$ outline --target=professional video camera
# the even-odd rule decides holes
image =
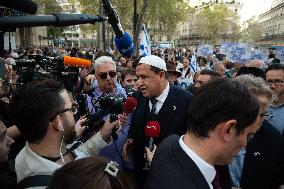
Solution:
[[[64,83],[67,90],[74,93],[74,87],[77,82],[78,77],[79,73],[79,68],[72,65],[67,65],[65,61],[65,56],[63,59],[62,57],[52,58],[42,55],[28,55],[29,60],[23,59],[15,60],[16,65],[13,66],[13,69],[16,70],[19,77],[17,81],[17,85],[20,86],[30,82],[34,80],[39,80],[45,78],[50,78],[58,80]],[[83,59],[78,59],[79,61]]]
[[[85,141],[93,135],[93,132],[97,132],[103,126],[104,122],[104,117],[108,115],[110,116],[110,122],[112,122],[118,119],[118,114],[122,114],[125,100],[126,100],[125,97],[119,94],[115,93],[111,93],[109,94],[105,93],[92,103],[94,107],[98,110],[94,113],[86,113],[87,117],[87,124],[86,122],[87,127],[84,131],[80,140]],[[115,128],[112,132],[112,136],[115,141],[117,138],[116,130]],[[83,106],[85,105],[83,101],[82,100],[77,103],[83,103],[78,105]]]

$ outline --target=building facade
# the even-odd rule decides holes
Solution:
[[[263,33],[258,42],[260,46],[263,46],[268,47],[272,45],[284,45],[284,0],[274,0],[272,4],[272,8],[268,11],[260,15],[259,16],[258,21],[261,25]]]
[[[240,13],[240,8],[242,7],[242,3],[240,1],[236,0],[203,0],[204,1],[199,1],[198,4],[193,5],[195,9],[195,11],[190,14],[188,19],[187,22],[181,23],[176,33],[178,37],[175,41],[175,45],[183,47],[190,46],[197,46],[197,45],[206,43],[210,43],[210,39],[199,33],[200,30],[197,25],[198,20],[197,16],[200,12],[206,8],[208,8],[212,7],[216,5],[222,5],[220,4],[226,5],[230,12],[236,12],[238,16]],[[233,41],[233,35],[231,31],[226,32],[228,33],[217,34],[217,45],[223,42],[229,41]],[[228,16],[228,21],[232,23],[237,23],[238,26],[240,21],[239,19],[233,19],[229,17]]]

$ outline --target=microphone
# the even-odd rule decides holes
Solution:
[[[118,50],[122,55],[130,58],[132,54],[134,51],[134,45],[130,36],[129,33],[123,31],[119,18],[117,15],[116,11],[113,8],[109,0],[102,0],[103,6],[103,7],[108,18],[109,23],[112,27],[116,36],[115,37],[114,42],[115,40],[115,44]]]
[[[66,66],[73,67],[86,68],[90,68],[92,64],[91,61],[84,59],[68,56],[64,56],[63,60],[63,64]]]
[[[145,134],[145,136],[149,138],[148,141],[147,146],[150,150],[151,151],[153,150],[154,146],[154,138],[157,138],[160,134],[160,126],[159,122],[155,121],[149,121],[146,126],[144,130]]]
[[[10,8],[24,13],[31,14],[35,14],[37,11],[37,4],[34,2],[30,0],[1,0],[0,2],[0,6],[7,7],[5,8]]]
[[[128,115],[128,114],[133,113],[137,106],[137,102],[138,103],[136,99],[133,97],[127,97],[127,98],[124,104],[124,108],[123,108],[125,113]]]

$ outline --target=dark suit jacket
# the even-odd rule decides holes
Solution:
[[[251,142],[247,145],[246,152],[242,174],[241,181],[241,189],[275,189],[279,187],[279,185],[284,184],[284,172],[283,174],[284,166],[284,157],[283,155],[284,151],[283,138],[280,134],[272,125],[265,121],[258,132],[256,134]],[[228,166],[224,167],[221,167],[221,171],[219,168],[222,189],[231,189],[231,184]]]
[[[160,144],[155,154],[149,171],[148,172],[146,181],[145,185],[145,189],[205,189],[209,189],[209,185],[200,171],[196,165],[188,155],[184,152],[179,143],[180,136],[176,135],[171,135]]]
[[[154,117],[150,114],[149,105],[149,99],[142,96],[141,92],[135,96],[138,102],[137,106],[133,114],[130,128],[128,134],[128,138],[134,139],[135,146],[133,152],[133,156],[135,167],[138,171],[142,170],[145,164],[144,159],[144,149],[146,145],[147,141],[144,132],[144,128],[149,120],[157,120],[160,125],[160,133],[159,137],[154,140],[155,144],[157,145],[164,139],[168,136],[172,134],[176,134],[181,135],[185,133],[187,129],[186,121],[186,117],[187,111],[192,95],[184,90],[175,86],[170,85],[169,93],[163,105],[158,114]]]

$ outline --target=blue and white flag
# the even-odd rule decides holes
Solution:
[[[146,30],[145,25],[143,24],[140,35],[139,53],[140,55],[144,57],[145,56],[151,55],[151,44],[148,36]]]
[[[213,54],[213,45],[209,44],[204,44],[206,45],[199,45],[197,49],[197,55],[200,56],[204,56],[204,57],[208,56],[212,56]]]
[[[189,65],[191,70],[195,73],[197,72],[197,63],[196,54],[197,53],[193,52],[190,64]]]

